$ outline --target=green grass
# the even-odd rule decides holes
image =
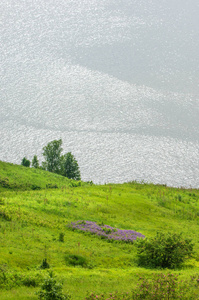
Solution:
[[[70,185],[78,185],[74,180],[69,180],[68,178],[58,175],[54,173],[47,172],[40,169],[31,168],[4,162],[0,161],[0,191],[7,190],[37,190],[47,188],[58,188]]]
[[[193,240],[195,244],[195,251],[194,258],[186,263],[182,268],[173,272],[179,274],[182,279],[198,273],[199,263],[198,239],[199,225],[199,190],[169,188],[169,187],[150,184],[140,184],[135,182],[122,184],[94,185],[83,184],[77,187],[73,187],[68,179],[48,172],[0,162],[0,178],[8,178],[9,186],[0,188],[0,270],[7,278],[8,285],[3,285],[0,294],[0,299],[37,299],[35,292],[39,287],[24,286],[25,278],[30,281],[32,277],[38,285],[48,272],[39,268],[44,258],[46,257],[51,269],[64,284],[64,291],[69,291],[72,295],[72,299],[83,300],[88,291],[104,292],[123,291],[129,291],[136,286],[139,276],[145,276],[150,277],[152,273],[160,271],[137,267],[136,256],[136,249],[134,245],[119,243],[111,243],[93,236],[86,235],[80,232],[68,230],[67,226],[70,222],[80,220],[88,220],[103,223],[121,229],[130,229],[138,231],[148,237],[154,236],[157,231],[170,232],[182,232]],[[78,255],[84,257],[88,263],[85,267],[68,265],[66,258],[70,255]],[[55,184],[60,188],[54,189],[46,189],[46,184]],[[31,184],[40,186],[42,190],[31,190]],[[59,241],[60,233],[64,233],[64,242]]]

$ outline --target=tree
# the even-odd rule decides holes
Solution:
[[[193,244],[190,238],[182,238],[182,233],[167,233],[157,232],[156,236],[150,239],[144,238],[146,239],[139,239],[136,241],[138,260],[138,264],[146,267],[159,268],[175,268],[180,267],[183,262],[188,258],[191,258],[193,253]]]
[[[42,162],[42,169],[55,173],[56,173],[69,178],[69,179],[80,180],[81,180],[81,178],[79,168],[77,161],[73,155],[69,152],[64,155],[61,155],[62,150],[62,141],[61,139],[59,140],[55,140],[48,143],[47,146],[43,147],[43,157],[44,155],[46,161]]]
[[[71,295],[67,293],[67,294],[64,295],[62,290],[63,288],[61,283],[57,282],[57,281],[52,272],[49,272],[49,277],[45,278],[41,285],[41,289],[37,292],[35,293],[38,295],[38,299],[51,300],[67,300],[71,299]]]
[[[62,140],[61,139],[59,140],[55,140],[48,143],[47,146],[43,147],[43,155],[45,159],[45,162],[42,163],[43,168],[44,168],[48,171],[55,173],[60,173],[61,161],[61,153],[63,149],[61,148],[62,144]]]
[[[68,153],[62,156],[61,159],[61,175],[62,175],[70,179],[78,180],[82,180],[81,179],[79,168],[77,161],[74,156],[73,156],[71,152],[68,152]]]
[[[21,162],[21,165],[26,167],[30,167],[30,162],[27,158],[26,160],[26,157],[24,157]]]
[[[35,154],[32,160],[32,167],[37,168],[39,168],[39,163],[38,159],[36,155]]]

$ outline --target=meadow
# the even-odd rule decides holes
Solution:
[[[87,183],[73,181],[61,176],[37,169],[28,168],[7,163],[0,161],[0,289],[0,300],[13,299],[39,299],[35,292],[40,289],[40,284],[50,270],[55,274],[58,281],[63,283],[63,291],[71,294],[73,300],[84,300],[88,292],[94,292],[98,294],[116,292],[130,292],[137,287],[140,278],[150,278],[155,274],[169,274],[171,270],[151,269],[138,266],[136,248],[134,244],[121,241],[112,241],[78,230],[73,230],[68,226],[71,222],[88,221],[109,226],[118,229],[135,231],[149,238],[154,236],[158,231],[183,233],[183,236],[191,238],[194,244],[194,255],[179,268],[171,271],[182,280],[188,280],[192,277],[198,279],[199,261],[198,239],[199,225],[199,190],[194,189],[174,188],[146,183],[131,182],[122,184],[95,185],[91,182]],[[195,295],[195,299],[199,299],[198,286],[193,285],[193,290],[188,290],[191,299],[191,295]],[[44,268],[44,262],[48,262],[50,269]]]

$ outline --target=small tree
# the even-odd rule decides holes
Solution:
[[[49,269],[50,267],[49,263],[47,262],[47,258],[44,258],[40,267],[42,269]]]
[[[70,178],[68,179],[80,180],[81,178],[79,168],[77,161],[73,155],[69,151],[66,155],[61,155],[62,149],[61,144],[62,146],[62,141],[61,139],[59,140],[55,140],[48,143],[47,146],[43,147],[43,156],[45,157],[45,161],[42,164],[41,168],[48,171],[59,174],[63,176]]]
[[[45,162],[42,163],[43,168],[44,168],[48,171],[56,173],[58,173],[60,172],[61,162],[61,154],[62,150],[61,145],[62,145],[62,141],[61,139],[59,140],[55,140],[48,143],[47,146],[43,147],[43,155],[45,159]]]
[[[37,293],[39,299],[50,300],[66,300],[71,299],[71,296],[68,294],[64,295],[62,291],[62,285],[61,283],[57,283],[57,281],[54,277],[52,273],[53,272],[49,272],[49,277],[45,279],[41,286],[41,290],[38,292]]]
[[[38,159],[36,155],[35,154],[32,160],[32,167],[35,168],[39,168],[39,163]]]
[[[26,157],[24,157],[21,162],[21,165],[26,167],[30,167],[30,162],[27,158],[26,160]]]
[[[189,238],[183,238],[181,232],[180,234],[174,233],[169,233],[165,234],[160,232],[158,232],[154,238],[148,239],[138,239],[136,242],[138,258],[138,264],[146,267],[163,268],[175,268],[180,266],[186,259],[191,257],[193,252],[193,244]]]
[[[68,153],[62,156],[61,171],[61,175],[62,175],[70,179],[78,180],[82,180],[81,179],[79,168],[77,161],[73,155],[72,156],[71,152],[68,152]]]

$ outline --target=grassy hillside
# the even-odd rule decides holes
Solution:
[[[69,291],[74,300],[85,299],[87,291],[105,292],[120,291],[130,291],[136,287],[139,277],[144,275],[147,279],[154,273],[163,272],[158,270],[147,269],[138,267],[137,262],[136,249],[133,244],[110,242],[100,238],[69,229],[67,225],[71,222],[79,220],[87,220],[123,229],[131,229],[139,232],[148,237],[153,237],[157,231],[168,232],[183,232],[184,236],[190,237],[195,243],[195,251],[194,258],[186,262],[182,268],[171,272],[179,275],[181,280],[196,275],[199,269],[198,235],[199,229],[199,190],[178,189],[150,184],[139,184],[135,182],[123,184],[97,185],[84,185],[76,187],[72,187],[67,179],[50,173],[5,163],[1,163],[1,178],[7,178],[10,184],[9,189],[2,188],[0,195],[0,284],[1,288],[0,299],[38,299],[35,293],[39,288],[39,284],[47,274],[47,270],[39,268],[46,257],[51,269],[63,283],[64,292]],[[61,188],[51,189],[31,190],[31,183],[45,188],[46,184],[56,184]],[[85,265],[76,265],[69,259],[72,255],[78,255],[85,261]],[[162,271],[168,273],[169,269]],[[23,190],[19,191],[20,185]],[[24,190],[27,185],[28,190]]]
[[[0,161],[0,191],[5,189],[16,190],[36,190],[46,188],[56,188],[71,185],[74,183],[75,186],[77,183],[57,174],[44,171],[40,169],[30,168],[19,165],[17,165]]]

